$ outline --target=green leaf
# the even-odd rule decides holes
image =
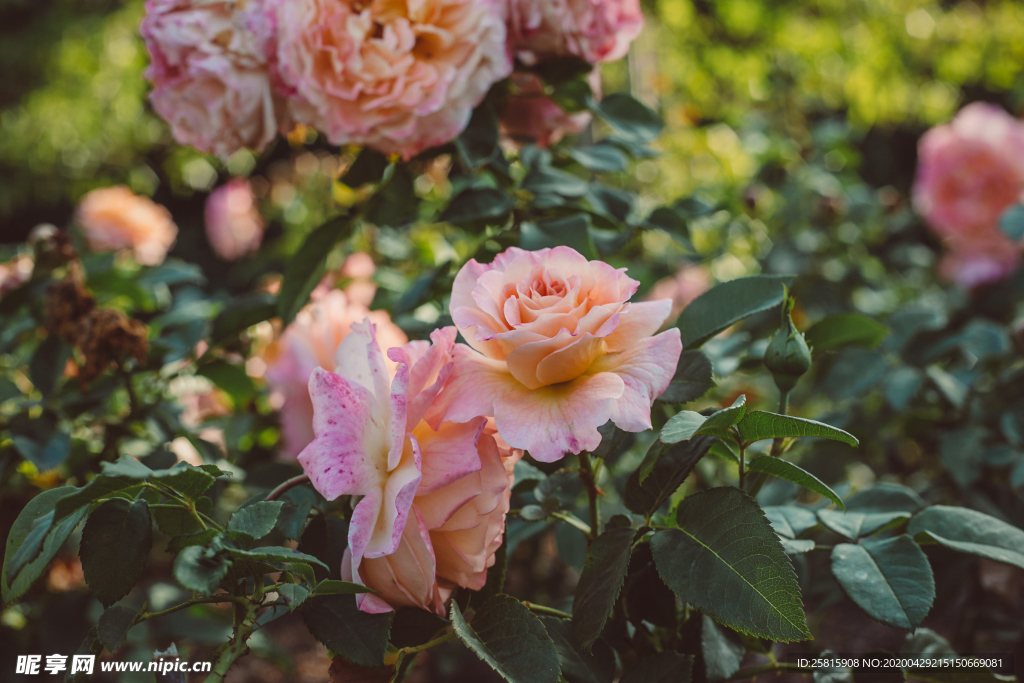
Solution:
[[[205,377],[218,387],[226,392],[232,399],[236,406],[242,406],[249,402],[255,395],[257,391],[255,384],[249,376],[243,366],[218,359],[201,365],[196,371],[197,375]]]
[[[26,540],[37,520],[52,513],[57,502],[74,491],[74,487],[61,487],[41,492],[28,502],[10,528],[6,542],[0,587],[3,601],[8,606],[25,594],[42,573],[87,512],[84,508],[65,518],[52,524],[44,538],[41,548],[33,556],[18,572],[13,572],[10,565],[14,557]]]
[[[63,373],[66,362],[71,355],[71,349],[69,345],[56,335],[50,334],[38,345],[32,356],[29,367],[30,377],[34,386],[46,397],[51,396],[57,385],[58,381]]]
[[[328,257],[337,245],[351,233],[352,227],[351,216],[346,213],[331,219],[311,232],[297,252],[286,260],[282,283],[278,298],[278,312],[284,326],[288,325],[308,302],[310,294],[323,277]]]
[[[1018,242],[1024,234],[1024,205],[1016,204],[1007,209],[1002,215],[999,222],[1000,228],[1009,239],[1014,242]]]
[[[746,396],[741,394],[730,407],[719,410],[711,414],[702,425],[698,433],[723,438],[732,438],[732,433],[729,428],[738,423],[744,418],[746,411]]]
[[[413,172],[406,164],[396,164],[391,167],[391,174],[369,199],[363,217],[373,225],[400,228],[410,224],[418,218],[420,200],[415,192]]]
[[[550,616],[541,616],[540,620],[554,643],[558,658],[558,664],[563,678],[570,683],[611,683],[615,680],[616,666],[615,655],[609,645],[603,640],[596,641],[592,652],[585,652],[574,644],[570,624],[564,620]]]
[[[242,332],[252,326],[275,317],[278,311],[277,296],[266,293],[251,293],[231,298],[220,311],[213,322],[211,333],[211,345],[215,346],[225,341],[235,337]]]
[[[357,188],[368,183],[376,183],[383,179],[385,171],[389,164],[387,157],[383,154],[366,146],[361,150],[344,176],[340,177],[341,182],[352,188]]]
[[[695,436],[708,418],[694,411],[684,411],[678,413],[668,420],[662,429],[659,438],[663,444],[672,444],[689,439]],[[646,474],[642,474],[642,479],[646,478]]]
[[[590,233],[590,218],[585,214],[575,214],[567,217],[537,222],[525,222],[520,225],[520,245],[523,249],[535,250],[563,245],[571,247],[589,259],[597,258],[596,252]]]
[[[693,411],[682,411],[671,418],[663,427],[658,440],[649,449],[638,471],[640,484],[644,483],[654,470],[658,460],[667,449],[663,446],[690,440],[697,435],[731,438],[729,427],[741,419],[745,410],[745,396],[741,395],[730,407],[716,412],[707,417]]]
[[[693,349],[699,347],[710,338],[746,317],[778,306],[784,299],[785,286],[792,278],[779,276],[763,275],[736,279],[719,284],[698,297],[685,308],[679,317],[678,326],[682,333],[683,348]]]
[[[680,528],[656,532],[651,542],[656,566],[665,583],[682,599],[722,623],[742,633],[784,642],[809,639],[799,588],[792,565],[771,525],[755,502],[743,492],[733,487],[721,487],[688,496],[677,509],[676,518]]]
[[[41,471],[45,472],[53,469],[65,461],[70,453],[71,440],[70,435],[62,431],[56,431],[46,444],[42,445],[22,435],[13,435],[12,441],[19,453],[33,464]]]
[[[289,611],[293,611],[299,607],[309,596],[309,591],[305,586],[296,584],[285,584],[279,587],[278,592],[285,600],[288,605]]]
[[[568,153],[575,161],[588,170],[596,172],[618,172],[626,170],[628,163],[628,159],[622,151],[612,145],[599,143],[598,144],[569,148]]]
[[[194,591],[206,596],[212,595],[226,575],[231,565],[230,560],[221,552],[215,548],[198,545],[191,545],[181,550],[175,559],[173,566],[173,573],[176,580],[184,587],[189,590]]]
[[[198,533],[203,528],[188,509],[182,506],[157,508],[153,510],[153,517],[160,529],[165,533],[173,537]],[[204,496],[195,501],[197,511],[208,514],[212,511],[213,503],[209,497]]]
[[[585,180],[565,171],[548,166],[540,166],[532,169],[523,180],[521,188],[536,195],[551,194],[569,198],[575,198],[584,196],[588,189],[588,184]]]
[[[145,500],[130,501],[122,498],[114,498],[105,502],[92,512],[83,530],[79,553],[85,580],[92,592],[103,605],[108,607],[127,595],[141,575],[149,555],[153,539],[152,522],[148,505]]]
[[[36,518],[32,523],[26,536],[9,561],[8,570],[12,576],[16,577],[23,567],[37,557],[42,549],[44,541],[53,524],[54,511],[52,510],[46,514]]]
[[[261,501],[235,511],[228,521],[227,530],[244,533],[257,540],[263,538],[271,532],[276,524],[279,515],[284,504],[282,501]]]
[[[454,224],[479,223],[494,225],[504,225],[515,204],[513,197],[503,190],[492,188],[468,188],[452,199],[448,206],[440,216],[440,220]]]
[[[784,506],[764,506],[762,510],[778,534],[791,539],[799,537],[805,531],[818,525],[818,520],[813,511],[792,505]]]
[[[119,604],[108,608],[100,615],[97,625],[97,635],[99,640],[109,652],[115,653],[125,639],[141,609]]]
[[[851,511],[870,512],[907,512],[913,514],[926,506],[924,500],[913,490],[903,485],[886,482],[879,482],[856,493],[847,500],[847,509]]]
[[[215,476],[202,468],[196,467],[184,462],[180,462],[168,470],[155,471],[150,477],[151,481],[167,487],[181,494],[187,499],[195,501],[216,482]]]
[[[506,595],[498,595],[487,602],[476,614],[471,625],[466,623],[456,602],[451,603],[451,621],[456,634],[462,642],[509,683],[557,683],[560,672],[557,651],[542,622],[517,600]]]
[[[572,613],[573,640],[585,651],[589,652],[611,614],[625,578],[631,555],[634,530],[630,527],[608,529],[592,541],[576,590]]]
[[[300,608],[303,620],[312,635],[336,654],[360,666],[373,667],[384,667],[384,655],[386,651],[394,613],[370,614],[357,609],[354,595],[310,596]]]
[[[915,538],[919,543],[931,541],[960,552],[971,554],[1019,567],[1024,569],[1024,531],[1003,521],[977,511],[959,507],[937,505],[929,507],[915,514],[908,525],[907,533]]]
[[[708,391],[716,386],[713,377],[713,369],[711,361],[705,353],[699,350],[686,349],[682,352],[673,379],[658,400],[665,403],[682,404],[697,400],[706,395]]]
[[[693,655],[685,655],[669,651],[646,656],[624,673],[620,683],[689,683],[692,679]]]
[[[228,554],[237,559],[248,559],[269,562],[306,562],[319,565],[329,570],[328,566],[315,557],[287,547],[264,546],[250,550],[235,548],[227,548]]]
[[[206,545],[221,533],[214,529],[210,528],[193,534],[181,536],[176,536],[169,541],[166,548],[167,553],[175,554],[187,547],[197,545]],[[159,514],[154,516],[159,518]]]
[[[720,681],[728,678],[738,671],[746,651],[745,647],[731,638],[709,617],[705,615],[701,618],[701,652],[707,680],[712,681]]]
[[[917,627],[927,615],[935,598],[935,586],[932,571],[927,558],[910,536],[902,535],[891,538],[866,540],[858,544],[837,544],[831,554],[833,574],[846,594],[871,617],[893,627],[911,630]]]
[[[633,472],[627,480],[623,494],[623,502],[629,510],[637,514],[650,515],[657,511],[661,506],[685,480],[700,459],[705,456],[717,438],[705,436],[698,436],[689,440],[666,446],[657,441],[651,447],[660,449],[649,475],[641,482],[639,469]]]
[[[466,128],[455,140],[455,145],[463,162],[471,169],[475,169],[502,158],[502,153],[499,143],[499,133],[498,120],[490,100],[484,100],[473,112]]]
[[[652,141],[659,136],[664,126],[659,116],[651,109],[631,96],[620,93],[615,93],[605,97],[594,105],[592,111],[611,125],[618,135],[629,142],[644,143]]]
[[[911,514],[899,511],[887,512],[858,512],[851,510],[844,512],[836,510],[818,510],[817,514],[820,521],[828,528],[838,534],[852,540],[871,535],[881,530],[895,526],[909,518]]]
[[[313,593],[318,596],[325,595],[338,595],[376,592],[365,586],[350,582],[338,580],[325,580],[318,583]]]
[[[858,440],[847,432],[823,423],[807,419],[761,411],[754,411],[745,416],[739,423],[738,428],[741,436],[749,443],[765,439],[792,437],[813,437],[824,438],[844,442],[856,448],[859,444]]]
[[[859,313],[848,312],[828,316],[814,325],[805,332],[805,339],[816,353],[844,346],[852,345],[873,348],[879,345],[889,332],[889,328],[874,319]]]
[[[791,482],[828,498],[840,508],[845,510],[845,506],[841,498],[827,485],[811,473],[790,462],[768,455],[764,455],[755,458],[748,464],[747,470],[751,472],[764,472],[771,475]]]

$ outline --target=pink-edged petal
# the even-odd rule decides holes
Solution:
[[[626,351],[632,348],[640,341],[650,337],[656,333],[668,318],[671,313],[672,299],[660,299],[662,300],[631,303],[620,314],[617,329],[605,338],[610,352]]]
[[[376,326],[367,319],[352,325],[350,333],[342,340],[337,349],[336,356],[337,366],[335,372],[339,375],[366,388],[375,398],[381,410],[378,414],[384,417],[387,413],[390,394],[389,387],[389,376],[383,354],[376,340]]]
[[[349,521],[348,538],[348,547],[353,553],[353,566],[358,566],[361,562],[378,524],[384,498],[383,488],[373,488],[356,505]]]
[[[405,427],[406,431],[412,431],[420,422],[447,381],[453,369],[453,365],[451,353],[457,333],[456,327],[451,326],[435,330],[431,334],[432,344],[411,343],[403,347],[392,349],[389,353],[392,359],[400,364],[409,368],[407,392],[408,398]]]
[[[439,430],[435,431],[423,421],[412,434],[421,445],[423,477],[419,485],[417,498],[430,494],[469,474],[481,470],[481,461],[477,443],[486,424],[486,418],[479,417],[464,423],[445,422],[441,424]]]
[[[445,421],[464,423],[481,416],[493,416],[493,398],[504,394],[510,385],[519,384],[510,374],[504,361],[494,360],[462,344],[456,344],[452,352],[455,365],[447,383],[428,413],[426,420],[433,426]]]
[[[401,461],[397,467],[390,471],[384,484],[381,510],[371,537],[363,553],[367,557],[377,557],[394,552],[401,538],[421,477],[421,452],[417,440],[411,436],[406,439]]]
[[[493,358],[502,359],[505,355],[503,348],[498,342],[493,341],[494,336],[503,332],[506,328],[492,317],[474,307],[450,307],[453,321],[463,336],[465,340],[472,348]]]
[[[640,340],[629,349],[618,353],[609,353],[595,361],[590,371],[620,376],[625,385],[625,390],[621,398],[614,403],[611,419],[624,431],[639,432],[651,428],[650,410],[654,400],[666,390],[675,372],[682,349],[679,329],[673,328],[655,336]]]
[[[597,428],[611,418],[615,403],[622,395],[625,389],[624,381],[616,374],[604,373],[582,376],[570,382],[529,390],[510,377],[511,383],[504,384],[493,400],[495,424],[503,439],[513,447],[527,449],[534,458],[543,462],[555,462],[566,454],[595,449],[600,444],[601,436]],[[494,391],[497,387],[493,385],[488,388]]]
[[[383,476],[377,467],[380,450],[386,439],[383,425],[373,419],[373,396],[363,386],[349,381],[333,373],[318,368],[313,371],[309,381],[309,394],[313,404],[313,430],[317,437],[299,454],[298,459],[316,489],[330,501],[341,495],[363,495],[380,485]]]

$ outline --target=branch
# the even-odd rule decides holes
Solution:
[[[287,480],[283,482],[274,489],[265,497],[264,501],[273,501],[278,499],[285,493],[292,488],[310,482],[310,478],[307,474],[303,473]]]

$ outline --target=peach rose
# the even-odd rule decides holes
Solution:
[[[506,0],[506,15],[510,45],[515,55],[525,64],[531,65],[550,57],[574,55],[594,64],[618,60],[626,55],[631,43],[641,32],[645,21],[638,0]]]
[[[308,390],[309,379],[315,368],[331,369],[335,367],[335,356],[341,342],[348,335],[353,324],[367,318],[376,326],[377,336],[384,348],[403,345],[408,341],[405,335],[390,319],[385,311],[370,311],[365,304],[353,301],[345,291],[325,288],[315,294],[314,300],[303,309],[281,335],[262,355],[267,365],[265,378],[272,393],[282,402],[280,410],[282,426],[282,456],[293,459],[315,438],[312,426],[313,407]],[[385,361],[393,372],[396,365]]]
[[[994,105],[974,103],[961,110],[952,122],[929,130],[920,140],[918,169],[913,190],[914,207],[935,232],[945,240],[950,251],[939,269],[945,276],[968,287],[1005,277],[1015,269],[1020,257],[1020,245],[1013,243],[999,228],[1001,214],[1016,202],[1024,201],[1024,124]]]
[[[208,197],[205,207],[205,226],[208,241],[216,254],[225,261],[233,261],[257,250],[262,240],[265,223],[257,208],[250,183],[244,178],[235,178],[213,191]]]
[[[544,148],[551,146],[567,135],[574,135],[583,132],[591,122],[592,115],[586,111],[571,113],[565,111],[549,97],[544,94],[544,84],[537,75],[529,72],[514,72],[510,78],[518,91],[506,99],[500,117],[501,132],[514,141],[521,143],[532,143]],[[587,77],[596,98],[600,98],[601,86],[600,71],[596,69]]]
[[[313,403],[315,438],[298,457],[316,489],[330,501],[341,495],[359,496],[349,524],[349,542],[342,568],[344,577],[378,591],[356,598],[362,611],[381,612],[412,605],[444,615],[444,601],[454,585],[475,585],[493,558],[495,536],[500,538],[508,505],[509,474],[492,435],[483,433],[487,423],[483,417],[460,424],[430,422],[424,418],[453,369],[452,352],[456,331],[452,326],[434,331],[431,343],[416,341],[390,350],[388,355],[398,366],[394,379],[390,381],[373,325],[367,320],[353,326],[352,332],[338,347],[336,373],[315,369],[308,384]],[[444,555],[435,556],[433,540],[437,536]]]
[[[179,231],[168,210],[146,197],[137,195],[123,185],[90,191],[84,196],[77,207],[76,219],[91,249],[98,251],[112,251],[124,249],[131,249],[137,261],[145,266],[162,264]]]
[[[290,124],[284,115],[284,102],[273,95],[265,51],[269,33],[260,3],[237,0],[147,0],[145,17],[139,28],[152,59],[145,76],[155,86],[149,97],[155,110],[169,125],[176,141],[225,158],[242,148],[249,147],[261,151],[274,139],[279,129],[286,131]]]
[[[28,255],[20,255],[5,263],[0,263],[0,296],[1,296],[27,282],[31,277],[34,265],[34,259]]]
[[[499,434],[511,447],[526,449],[539,461],[554,462],[566,454],[596,449],[602,439],[597,428],[610,420],[626,431],[642,431],[651,428],[650,409],[654,399],[667,389],[682,350],[678,328],[655,334],[670,314],[671,300],[629,303],[639,283],[602,261],[591,261],[565,246],[531,252],[511,247],[487,266],[470,259],[455,277],[450,306],[453,320],[471,347],[457,346],[453,352],[457,364],[435,410],[446,420],[463,423],[481,415],[494,417]]]
[[[667,298],[672,300],[672,306],[669,318],[675,320],[687,305],[712,286],[712,278],[705,267],[688,264],[684,264],[674,276],[662,279],[656,283],[647,296],[646,300],[658,300]]]
[[[419,0],[415,2],[332,0],[267,0],[268,13],[277,35],[270,57],[282,87],[291,100],[294,119],[322,131],[332,144],[365,144],[383,152],[400,154],[407,159],[427,148],[451,141],[465,128],[473,108],[481,101],[493,83],[507,76],[512,67],[505,46],[506,32],[495,0]]]

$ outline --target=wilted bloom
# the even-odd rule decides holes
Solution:
[[[90,247],[97,251],[112,251],[124,249],[131,249],[137,261],[145,265],[157,265],[162,263],[176,238],[178,230],[168,210],[146,197],[137,195],[124,185],[92,190],[83,197],[77,208],[76,219]]]
[[[265,223],[257,208],[250,183],[245,178],[235,178],[212,192],[208,197],[205,208],[205,226],[208,241],[217,255],[224,260],[232,261],[255,251],[261,243]]]
[[[672,305],[669,317],[674,320],[687,305],[710,288],[712,284],[712,279],[707,269],[701,266],[688,264],[681,267],[674,276],[661,279],[653,286],[646,299],[650,300],[671,299]]]
[[[430,342],[416,341],[390,350],[388,355],[398,366],[394,379],[390,380],[373,325],[368,321],[354,325],[351,333],[338,348],[336,373],[316,369],[308,384],[314,405],[314,440],[298,457],[316,489],[330,501],[341,495],[359,496],[349,524],[349,543],[342,566],[342,576],[378,591],[357,598],[361,610],[377,613],[412,605],[444,615],[444,601],[454,585],[478,585],[496,546],[508,507],[509,474],[493,436],[484,433],[486,421],[483,417],[461,424],[430,422],[424,419],[453,368],[451,352],[457,331],[452,327],[435,330]],[[435,556],[435,535],[440,553]]]
[[[1014,270],[1019,260],[1020,245],[1013,243],[999,228],[999,219],[1003,212],[1015,203],[1024,200],[1024,125],[997,106],[975,102],[964,108],[951,123],[935,127],[922,136],[919,146],[918,170],[913,192],[914,206],[935,232],[946,240],[950,251],[940,269],[945,275],[966,286],[971,286],[1003,277]]]
[[[169,125],[176,141],[225,158],[245,146],[261,151],[273,140],[279,129],[285,129],[290,125],[283,115],[284,103],[273,95],[265,52],[269,29],[259,3],[236,0],[147,0],[145,17],[139,28],[151,57],[151,64],[144,75],[155,86],[149,98],[155,110]]]
[[[512,67],[505,46],[506,33],[496,0],[421,0],[413,2],[334,0],[268,0],[268,15],[277,33],[271,59],[284,92],[290,97],[294,119],[322,131],[332,144],[364,144],[386,153],[397,153],[408,159],[424,149],[453,140],[465,127],[472,111],[495,82],[507,76]]]
[[[581,133],[590,124],[592,117],[588,111],[568,113],[544,93],[544,84],[537,75],[529,72],[514,72],[511,79],[517,91],[508,97],[503,106],[500,118],[502,132],[514,141],[524,143],[529,142],[541,147],[547,147],[558,142],[563,136]],[[599,99],[601,91],[600,71],[596,69],[587,77],[595,97]]]
[[[512,247],[486,266],[470,259],[455,277],[450,305],[453,320],[473,349],[460,345],[454,350],[455,369],[437,407],[446,420],[464,422],[480,415],[493,416],[500,436],[513,447],[526,449],[538,460],[552,462],[571,452],[596,449],[602,439],[597,428],[610,420],[626,431],[638,432],[651,428],[650,407],[672,379],[682,349],[678,328],[655,334],[670,314],[671,300],[629,303],[639,283],[602,261],[590,261],[569,247],[559,247],[531,252]]]
[[[313,407],[308,390],[309,379],[315,368],[333,369],[336,365],[335,356],[341,342],[348,335],[353,324],[367,318],[375,325],[377,338],[385,349],[406,344],[407,338],[384,311],[371,311],[362,303],[353,302],[343,290],[325,290],[317,294],[312,302],[304,307],[282,334],[262,355],[267,365],[265,377],[271,391],[283,400],[280,410],[282,425],[282,455],[295,458],[314,437],[312,424]],[[393,373],[395,366],[393,362],[385,361]]]
[[[514,54],[528,66],[551,57],[574,55],[594,64],[616,60],[625,56],[631,43],[640,33],[644,24],[644,18],[638,0],[507,0],[507,21],[510,45]]]

